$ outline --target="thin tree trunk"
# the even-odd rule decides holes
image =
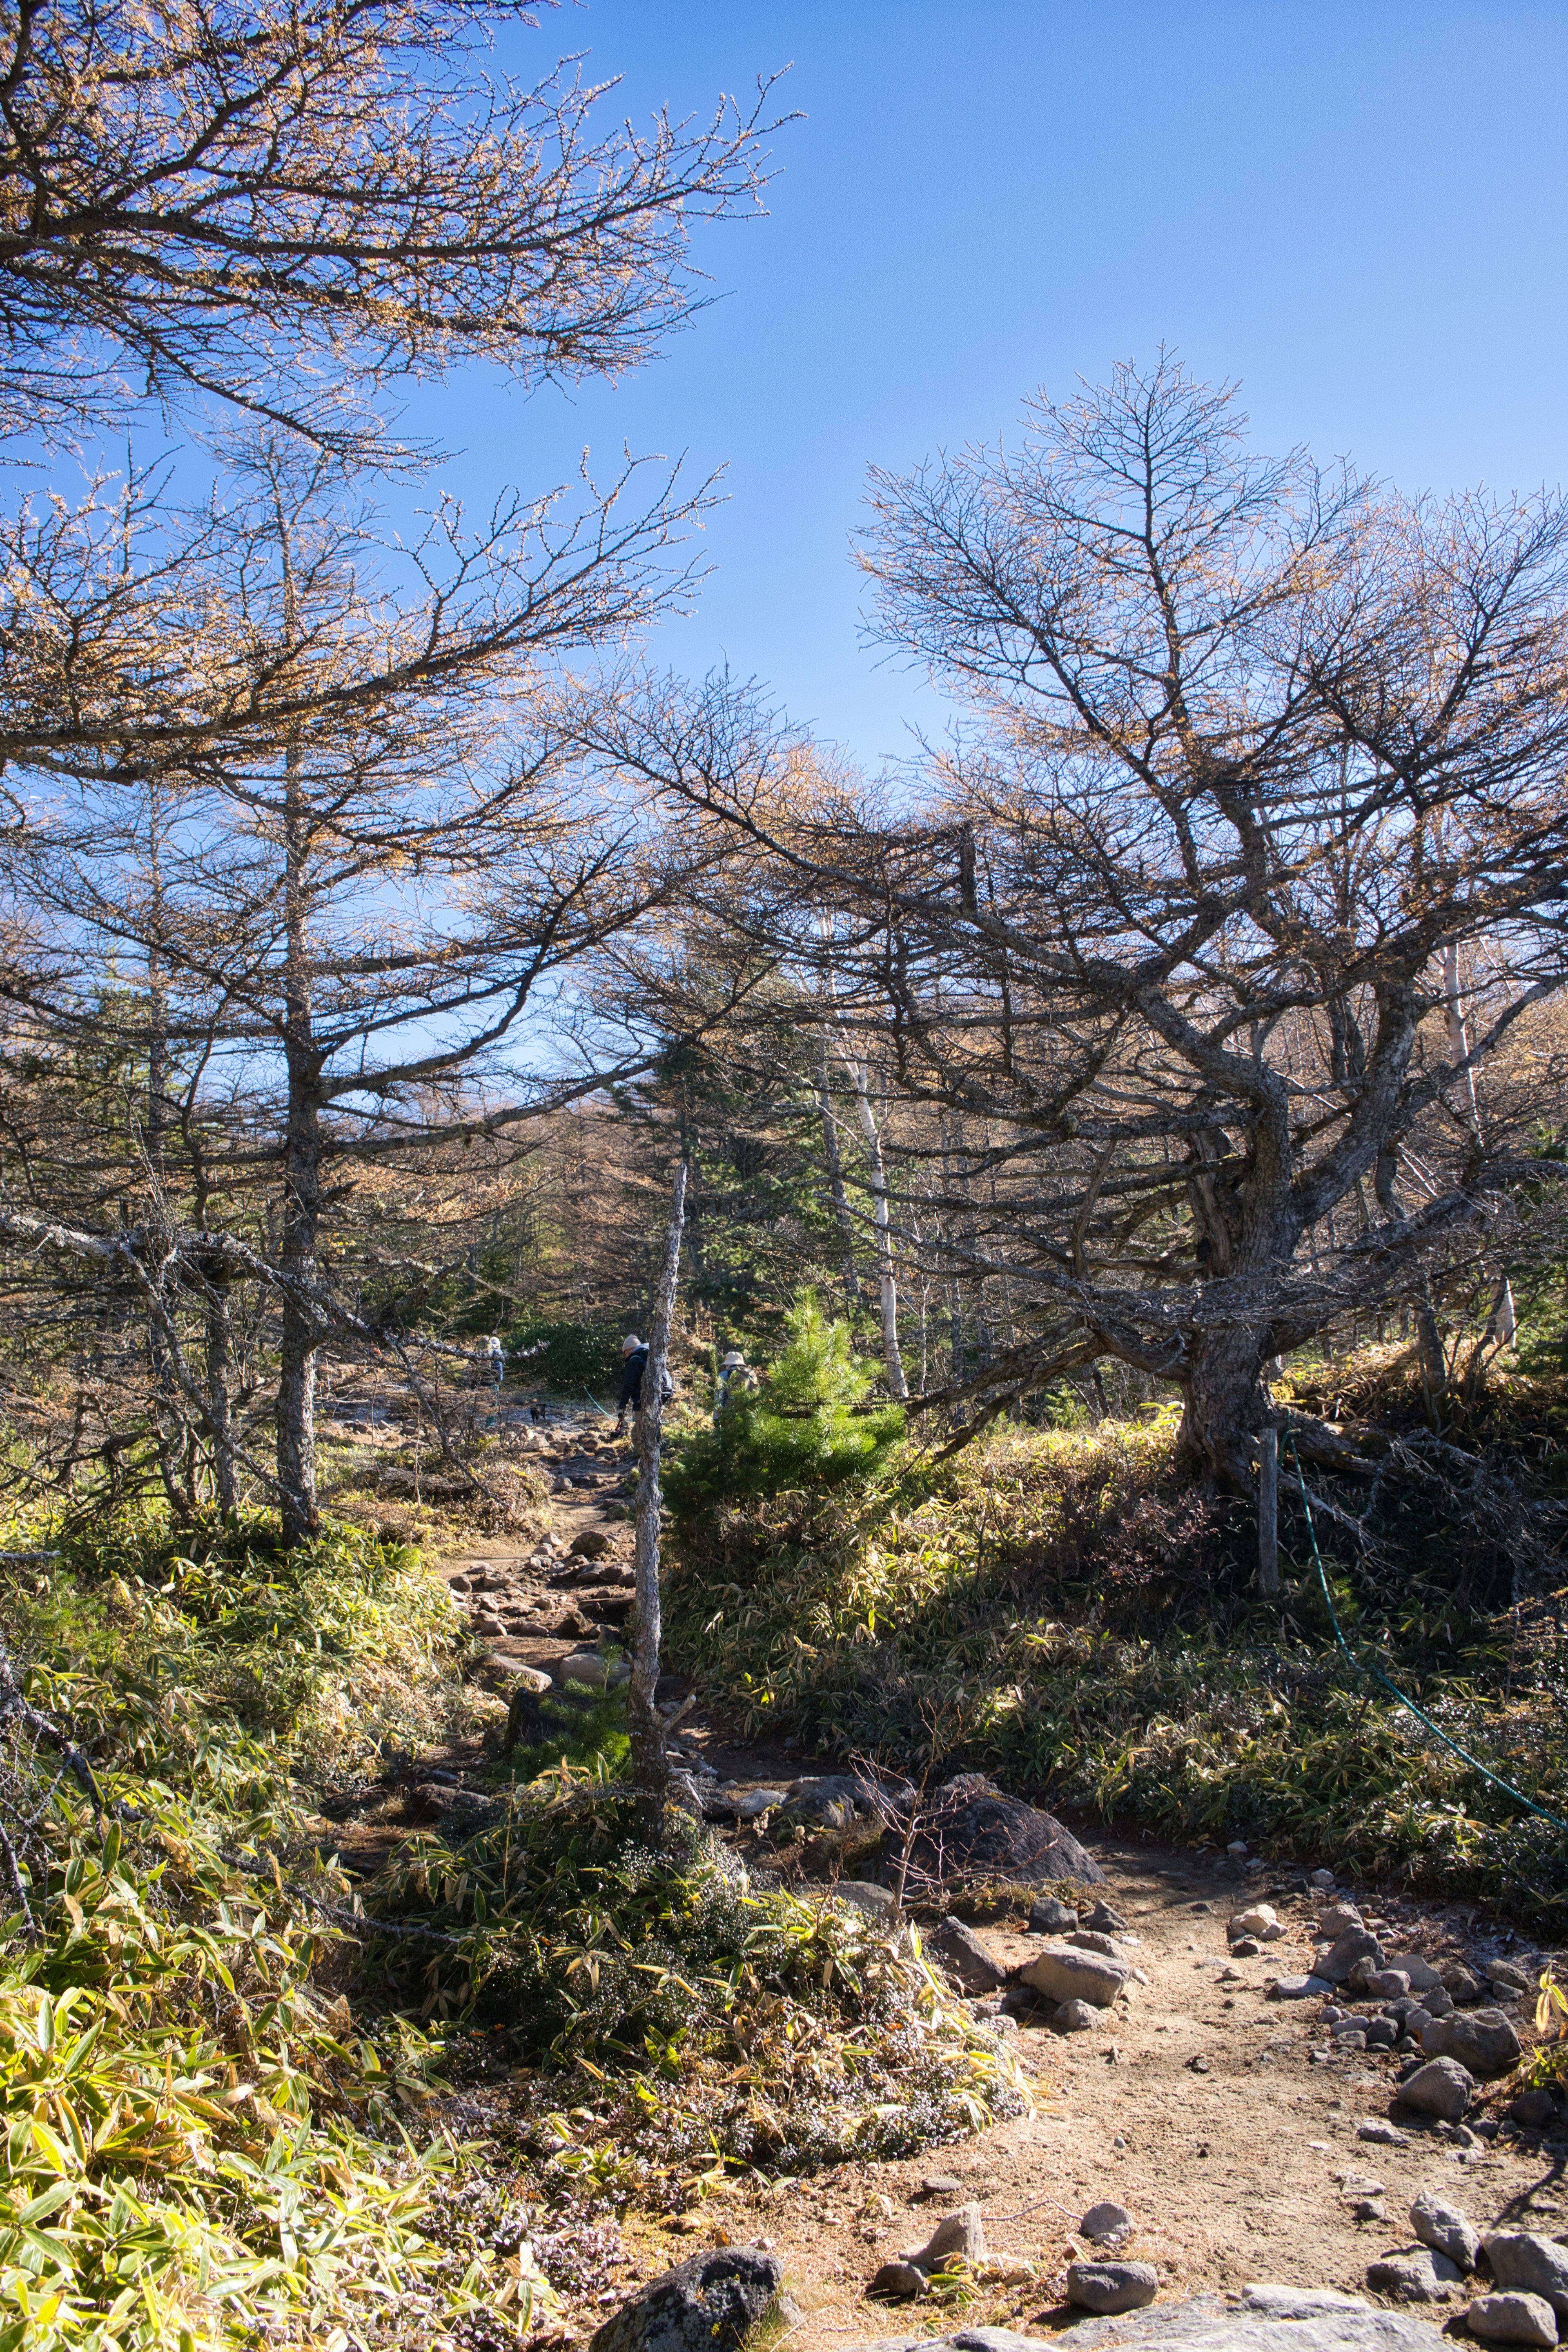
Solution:
[[[1268,1425],[1258,1433],[1258,1588],[1265,1597],[1277,1597],[1279,1590],[1278,1532],[1279,1437],[1277,1429]]]
[[[305,881],[309,840],[297,746],[288,755],[285,916],[287,928],[285,1026],[288,1090],[280,1266],[285,1278],[278,1408],[278,1467],[283,1540],[289,1546],[309,1539],[318,1532],[314,1418],[316,1328],[313,1313],[300,1295],[300,1287],[312,1284],[317,1272],[321,1208],[321,1133],[318,1055],[314,1045]]]
[[[826,1031],[823,1028],[818,1030],[818,1064],[817,1088],[830,1195],[843,1248],[843,1277],[848,1309],[852,1318],[858,1314],[861,1301],[860,1287],[855,1257],[855,1229],[845,1184],[837,1121],[832,1108]]]
[[[632,1766],[650,1841],[662,1840],[669,1773],[663,1726],[656,1705],[662,1638],[662,1607],[659,1578],[660,1472],[664,1381],[678,1279],[689,1177],[688,1162],[683,1158],[678,1168],[654,1308],[638,1421],[638,1481],[636,1508],[635,1555],[637,1631],[627,1702],[627,1722]]]
[[[908,1389],[899,1341],[897,1281],[890,1238],[889,1196],[880,1136],[869,1094],[868,1075],[866,1066],[845,1052],[839,1055],[853,1090],[868,1164],[879,1285],[884,1366],[889,1392],[897,1402],[908,1401]]]
[[[205,1311],[205,1375],[215,1492],[219,1509],[226,1519],[237,1514],[238,1501],[230,1418],[229,1378],[231,1367],[229,1285],[226,1276],[209,1267],[206,1276],[208,1290]]]

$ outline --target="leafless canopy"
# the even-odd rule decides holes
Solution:
[[[687,249],[692,221],[754,207],[759,194],[765,94],[697,128],[657,116],[647,131],[597,134],[595,89],[567,62],[528,89],[493,72],[482,51],[488,30],[534,25],[540,12],[515,0],[447,0],[440,7],[364,0],[15,0],[0,13],[0,430],[64,428],[118,415],[129,389],[179,406],[216,395],[338,446],[361,446],[380,429],[352,396],[468,356],[492,360],[528,382],[611,372],[642,361],[698,299]]]

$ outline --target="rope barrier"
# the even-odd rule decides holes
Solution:
[[[1303,1506],[1315,1568],[1337,1645],[1352,1670],[1365,1675],[1383,1687],[1453,1752],[1531,1814],[1562,1831],[1568,1831],[1568,1822],[1527,1797],[1447,1734],[1415,1702],[1375,1665],[1358,1661],[1346,1643],[1334,1606],[1318,1542],[1310,1503],[1292,1432],[1287,1423],[1286,1433]]]

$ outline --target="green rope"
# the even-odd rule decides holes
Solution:
[[[1345,1641],[1334,1606],[1318,1542],[1310,1500],[1292,1431],[1286,1431],[1303,1506],[1316,1571],[1338,1647],[1353,1671],[1364,1674],[1382,1686],[1453,1752],[1531,1813],[1560,1830],[1568,1830],[1568,1822],[1534,1802],[1451,1738],[1376,1665],[1355,1658]]]

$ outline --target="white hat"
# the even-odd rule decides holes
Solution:
[[[745,1366],[744,1353],[738,1349],[731,1349],[721,1359],[721,1370]]]
[[[627,1354],[640,1348],[644,1344],[636,1334],[629,1334],[623,1339],[621,1353]]]

